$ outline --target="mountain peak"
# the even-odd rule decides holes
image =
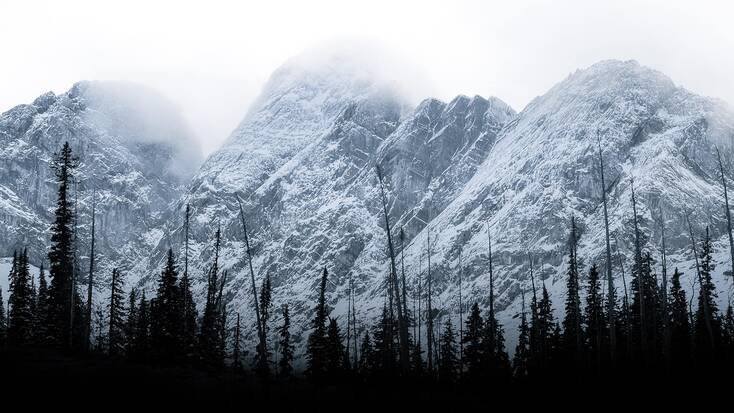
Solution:
[[[633,92],[635,87],[651,88],[671,90],[676,87],[672,80],[663,73],[643,65],[634,60],[602,60],[584,69],[577,70],[564,81],[559,84],[565,87],[573,84],[590,89],[614,89],[618,90],[629,89]]]

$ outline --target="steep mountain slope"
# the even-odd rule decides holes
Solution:
[[[53,155],[68,140],[79,163],[73,195],[78,201],[79,250],[82,255],[87,255],[92,194],[96,190],[97,206],[97,250],[101,275],[107,275],[107,266],[115,264],[126,270],[147,253],[146,249],[162,235],[155,230],[167,206],[180,196],[182,185],[186,183],[202,158],[197,145],[174,106],[151,90],[134,84],[109,82],[83,82],[75,84],[68,92],[57,96],[50,92],[41,96],[31,104],[18,106],[0,115],[0,219],[0,256],[10,256],[14,249],[28,247],[32,263],[40,266],[45,260],[49,229],[57,190],[52,165]],[[86,268],[85,258],[81,257],[82,268]]]
[[[268,274],[273,278],[276,305],[289,303],[294,310],[294,334],[302,338],[312,311],[315,287],[320,270],[326,266],[331,274],[331,304],[343,311],[350,278],[363,298],[359,310],[372,311],[379,306],[385,271],[385,240],[375,166],[381,164],[389,194],[391,215],[405,228],[406,240],[422,229],[430,214],[445,208],[486,157],[502,125],[515,113],[499,99],[457,97],[449,105],[431,98],[409,113],[402,99],[379,82],[362,80],[339,65],[329,70],[312,71],[287,65],[274,75],[259,101],[222,149],[210,157],[195,178],[189,192],[178,205],[179,215],[170,221],[165,232],[172,234],[159,245],[146,268],[139,272],[147,276],[142,283],[151,287],[165,251],[171,245],[183,254],[181,232],[184,204],[188,201],[192,208],[190,263],[193,277],[198,278],[197,295],[201,298],[205,271],[212,259],[213,232],[221,225],[225,239],[222,255],[230,280],[226,288],[231,309],[251,320],[249,276],[245,266],[242,230],[235,194],[241,196],[255,255],[254,266],[258,283]]]
[[[488,223],[493,235],[500,309],[507,309],[501,318],[513,328],[512,316],[519,310],[518,299],[521,290],[530,291],[529,256],[534,258],[535,273],[551,290],[558,311],[563,307],[566,242],[572,214],[577,218],[581,231],[579,254],[585,261],[585,272],[591,263],[606,265],[598,150],[600,144],[604,158],[611,231],[615,236],[613,249],[621,262],[612,262],[618,294],[623,294],[622,264],[629,278],[633,252],[631,225],[631,177],[634,181],[639,212],[644,218],[641,228],[649,242],[648,247],[659,260],[660,228],[660,210],[664,213],[670,267],[679,266],[689,276],[695,275],[685,215],[690,210],[697,237],[701,236],[705,226],[710,225],[716,244],[718,266],[716,278],[720,288],[729,288],[730,280],[721,273],[730,268],[725,231],[724,203],[715,151],[717,145],[721,150],[725,166],[731,171],[734,112],[722,102],[697,96],[674,85],[670,79],[635,62],[605,61],[573,74],[533,102],[506,126],[486,160],[454,200],[430,225],[435,233],[436,244],[432,248],[432,261],[438,264],[437,274],[449,285],[441,292],[439,301],[448,302],[452,312],[456,311],[458,252],[464,254],[465,300],[487,302],[488,278],[486,260]],[[421,256],[416,245],[406,251],[406,264],[414,269]],[[719,298],[724,302],[727,294],[723,292]],[[426,233],[416,236],[425,241]]]
[[[237,195],[241,198],[252,246],[258,287],[265,276],[273,277],[275,310],[287,302],[291,306],[295,339],[303,345],[313,310],[319,273],[325,266],[331,273],[328,296],[333,316],[344,322],[350,285],[354,288],[360,329],[369,326],[384,304],[387,250],[376,169],[382,170],[400,266],[405,268],[411,308],[418,278],[425,279],[429,253],[435,304],[440,316],[458,322],[459,274],[462,278],[464,304],[488,304],[487,226],[492,232],[498,308],[512,346],[520,292],[530,290],[530,256],[538,282],[550,287],[557,311],[562,309],[567,235],[572,215],[579,224],[584,273],[592,263],[606,264],[599,170],[599,146],[604,160],[615,260],[612,264],[618,294],[623,294],[623,273],[629,282],[632,252],[630,191],[633,177],[647,248],[659,259],[661,211],[665,220],[669,268],[680,267],[689,278],[695,274],[685,218],[688,211],[698,238],[708,224],[714,239],[715,278],[725,302],[731,282],[724,272],[730,268],[723,201],[715,149],[719,147],[727,171],[733,164],[734,111],[722,101],[698,96],[678,87],[662,74],[633,62],[604,61],[572,74],[517,114],[499,99],[460,96],[447,103],[429,98],[412,109],[392,87],[342,55],[316,64],[296,58],[274,73],[258,100],[223,147],[208,158],[182,191],[196,159],[182,124],[172,115],[161,122],[146,122],[148,113],[159,111],[163,104],[146,105],[96,84],[82,83],[62,96],[45,95],[32,104],[15,108],[0,117],[0,161],[5,173],[0,179],[0,219],[9,223],[0,229],[6,252],[26,243],[43,252],[54,192],[48,163],[59,144],[68,138],[81,156],[79,194],[81,238],[86,243],[91,188],[98,187],[104,255],[128,269],[131,283],[153,290],[167,248],[183,255],[183,210],[191,205],[189,262],[197,299],[202,302],[205,274],[212,261],[215,230],[222,228],[221,266],[229,273],[225,289],[229,310],[244,316],[246,340],[254,340],[254,316]]]

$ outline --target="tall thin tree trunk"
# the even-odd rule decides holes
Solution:
[[[462,290],[462,274],[463,270],[462,263],[462,255],[460,250],[459,255],[458,283],[459,293],[459,314],[460,318],[459,331],[459,343],[460,345],[459,362],[460,371],[463,375],[463,370],[464,366],[463,362],[464,346],[463,340],[464,334],[463,328],[464,324],[463,319],[463,313]]]
[[[407,287],[405,274],[404,259],[404,232],[402,226],[400,229],[400,238],[401,246],[400,244],[401,252],[401,261],[402,295],[403,309],[403,313],[406,319],[406,329],[409,322],[408,316],[407,293]]]
[[[572,230],[571,253],[573,269],[572,270],[575,274],[576,293],[573,298],[574,312],[574,323],[576,331],[576,351],[575,358],[579,363],[582,349],[581,332],[581,309],[579,292],[580,288],[577,251],[577,242],[575,218],[572,214]],[[542,268],[542,262],[541,264],[541,270]]]
[[[247,258],[251,281],[251,285],[253,296],[253,304],[255,312],[258,331],[259,345],[258,347],[260,360],[266,360],[265,345],[265,340],[264,327],[261,320],[254,272],[252,264],[252,258],[246,223],[243,209],[239,195],[235,195],[238,203],[240,215],[245,241]]]
[[[724,193],[726,213],[727,223],[727,230],[730,247],[731,265],[731,275],[734,280],[734,238],[732,234],[732,229],[731,216],[729,204],[728,199],[728,194],[724,172],[723,165],[718,147],[716,148],[721,177]]]
[[[694,255],[696,267],[697,276],[699,283],[699,295],[704,294],[705,289],[702,276],[700,271],[700,267],[697,252],[696,245],[689,214],[686,214],[686,218],[689,229],[690,236],[692,244],[692,250]],[[711,311],[707,297],[703,297],[701,300],[703,305],[705,322],[706,327],[712,348],[714,347],[714,338],[712,324]]]
[[[72,350],[73,342],[75,299],[78,266],[78,256],[77,254],[78,244],[78,182],[74,177],[74,196],[73,243],[73,257],[70,287],[70,292],[69,299],[70,303],[69,316],[69,325],[68,348]]]
[[[429,372],[433,372],[433,360],[434,356],[433,351],[433,319],[432,296],[432,286],[431,263],[430,231],[430,223],[427,229],[427,306],[427,336],[428,368]]]
[[[634,228],[635,234],[635,261],[638,273],[639,304],[640,330],[640,344],[643,360],[646,360],[648,355],[647,350],[647,334],[645,301],[646,297],[645,290],[645,285],[646,281],[642,270],[643,262],[642,263],[641,248],[640,233],[638,225],[638,219],[636,205],[636,200],[634,188],[634,182],[632,179],[631,184]]]
[[[91,232],[90,257],[88,280],[87,302],[86,313],[85,351],[89,352],[91,341],[92,305],[93,287],[93,278],[95,255],[95,225],[96,193],[96,189],[93,190],[92,208],[91,215],[92,215]]]
[[[117,349],[115,348],[118,343],[116,341],[115,327],[115,321],[113,316],[116,311],[119,304],[116,299],[116,294],[117,284],[119,281],[119,271],[115,268],[112,273],[112,277],[110,305],[110,320],[108,334],[108,346],[109,344],[108,353],[111,355],[115,354]],[[113,343],[113,338],[115,338],[115,340]]]
[[[419,269],[417,283],[417,297],[418,301],[417,320],[417,332],[416,336],[418,345],[420,345],[422,336],[421,330],[422,316],[421,318],[422,310],[422,252],[419,255]]]
[[[663,355],[667,364],[670,360],[669,358],[670,342],[671,338],[669,324],[669,315],[667,291],[667,256],[665,240],[665,219],[662,208],[660,207],[661,239],[662,276],[662,290],[663,312],[664,316],[662,321],[663,325]]]
[[[358,361],[358,346],[357,342],[358,338],[357,327],[357,321],[355,303],[356,299],[354,293],[352,293],[352,300],[351,304],[352,308],[352,322],[354,335],[353,344],[353,368],[356,369]]]
[[[187,202],[185,213],[184,230],[184,238],[185,236],[184,245],[184,275],[187,276],[188,274],[188,265],[189,243],[189,228],[190,210],[190,206]]]
[[[351,345],[352,332],[351,325],[351,320],[352,314],[351,310],[352,296],[352,275],[351,270],[349,274],[348,285],[348,290],[347,317],[347,321],[346,344],[345,348],[346,354],[346,358],[349,362],[350,359]]]
[[[494,285],[493,264],[492,253],[491,234],[489,222],[487,222],[488,250],[488,259],[490,279],[489,304],[489,312],[490,334],[494,343],[494,336],[496,333],[495,318],[494,295]]]
[[[623,260],[619,251],[619,242],[615,233],[615,250],[617,258],[618,259],[623,283],[623,288],[624,296],[623,307],[625,311],[625,323],[627,330],[627,352],[631,351],[631,321],[629,317],[629,299]]]
[[[600,141],[598,141],[600,169],[601,182],[602,190],[603,210],[605,230],[606,254],[607,263],[606,267],[608,288],[607,310],[609,322],[610,351],[611,363],[614,366],[616,354],[616,336],[615,297],[615,291],[613,282],[612,267],[612,258],[610,236],[606,192],[606,188],[604,174],[604,165]]]
[[[390,258],[391,273],[393,288],[393,293],[395,298],[398,315],[398,331],[399,333],[401,366],[403,373],[407,373],[409,369],[409,357],[408,334],[408,329],[405,321],[401,297],[395,260],[395,253],[392,238],[387,205],[387,200],[385,192],[380,168],[376,167],[380,190],[382,205],[385,221],[388,243],[388,247]]]
[[[534,278],[532,254],[528,253],[528,257],[530,270],[531,286],[533,293],[532,311],[531,315],[533,335],[534,339],[530,346],[535,349],[536,355],[540,354],[541,358],[541,368],[544,367],[545,361],[545,354],[543,345],[544,341],[540,339],[540,335],[538,315],[538,307],[537,292]]]

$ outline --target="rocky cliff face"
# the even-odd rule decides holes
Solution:
[[[689,276],[695,276],[685,215],[689,210],[697,238],[709,224],[716,243],[717,281],[722,289],[731,284],[722,272],[730,267],[725,230],[724,202],[714,147],[720,147],[725,167],[731,171],[734,116],[730,107],[719,101],[698,96],[676,86],[664,75],[633,62],[605,61],[573,74],[530,104],[504,127],[488,157],[452,202],[429,224],[437,241],[431,252],[438,271],[447,284],[439,296],[454,314],[456,310],[458,252],[462,251],[464,258],[464,293],[467,301],[487,302],[488,280],[486,254],[488,224],[493,236],[500,309],[504,309],[503,320],[513,326],[512,316],[519,311],[520,290],[530,291],[530,255],[534,262],[535,272],[551,291],[558,311],[562,309],[564,294],[565,254],[571,216],[576,216],[581,232],[579,251],[586,272],[592,263],[606,265],[599,159],[599,145],[604,160],[613,248],[616,261],[612,263],[618,295],[623,293],[623,270],[629,278],[633,253],[631,187],[633,179],[647,247],[659,260],[661,211],[665,222],[669,269],[677,265]],[[413,269],[421,254],[417,247],[406,250],[406,262]],[[426,240],[426,230],[416,238]]]
[[[450,203],[488,155],[502,126],[516,113],[499,99],[461,96],[447,104],[431,98],[410,110],[401,98],[377,82],[367,81],[349,72],[313,72],[288,65],[274,75],[255,106],[222,149],[211,156],[194,179],[188,194],[178,203],[179,214],[170,221],[166,231],[176,240],[173,247],[183,254],[182,222],[185,203],[191,203],[192,217],[190,262],[197,268],[192,272],[198,277],[197,294],[203,296],[205,270],[212,260],[213,232],[221,225],[225,238],[222,256],[230,278],[228,285],[230,308],[250,317],[251,293],[244,257],[243,235],[235,194],[241,196],[255,256],[254,266],[258,283],[267,275],[272,276],[277,305],[288,303],[294,311],[294,333],[299,337],[306,333],[320,269],[327,267],[332,275],[329,290],[335,315],[345,310],[350,279],[360,297],[358,311],[369,317],[381,306],[385,275],[386,245],[376,168],[378,164],[384,173],[395,240],[399,243],[399,228],[404,228],[403,244],[407,245],[430,219]],[[141,273],[155,275],[169,243],[164,242]]]
[[[183,188],[200,161],[201,155],[197,145],[174,106],[152,91],[134,84],[101,82],[80,82],[65,93],[57,96],[50,92],[41,96],[30,104],[17,106],[0,116],[0,218],[4,225],[0,226],[0,252],[7,257],[15,249],[28,247],[33,263],[39,266],[44,262],[57,189],[52,167],[53,154],[68,140],[79,163],[72,194],[77,203],[79,234],[80,263],[85,264],[88,247],[92,194],[97,193],[97,248],[100,272],[104,276],[112,264],[127,270],[148,253],[147,249],[162,236],[159,222],[171,202],[179,198]]]
[[[183,255],[183,217],[186,204],[192,208],[189,259],[197,298],[203,299],[204,277],[212,259],[214,231],[223,230],[222,267],[229,272],[225,290],[230,311],[239,313],[254,326],[242,228],[236,196],[241,198],[253,249],[256,278],[273,277],[275,308],[287,303],[292,307],[294,336],[303,343],[309,327],[320,271],[330,269],[329,300],[333,316],[345,318],[349,285],[354,287],[357,316],[362,329],[372,322],[383,306],[388,269],[387,248],[376,169],[382,170],[400,271],[405,268],[411,308],[419,279],[425,280],[430,255],[435,305],[441,318],[450,317],[458,323],[459,276],[465,307],[474,302],[488,305],[487,230],[492,234],[498,308],[512,346],[520,293],[530,289],[530,257],[538,279],[550,289],[557,309],[562,309],[567,235],[572,215],[579,223],[584,272],[594,262],[604,269],[606,263],[598,148],[604,161],[614,257],[612,264],[618,294],[623,294],[623,274],[629,279],[632,256],[631,189],[633,179],[647,248],[660,259],[661,214],[665,223],[669,268],[680,267],[688,277],[695,276],[685,217],[688,212],[698,237],[708,224],[715,242],[715,279],[722,290],[731,284],[724,271],[730,268],[723,201],[715,149],[720,148],[726,170],[731,170],[733,158],[734,112],[726,103],[687,92],[662,74],[632,62],[606,61],[575,72],[517,114],[499,99],[460,96],[447,103],[430,98],[411,108],[392,88],[337,58],[320,67],[293,60],[274,74],[262,94],[225,145],[207,159],[182,192],[183,173],[151,166],[182,158],[175,146],[120,137],[131,135],[96,119],[92,129],[86,94],[72,91],[60,97],[47,96],[5,114],[1,120],[2,158],[14,178],[0,180],[7,239],[20,246],[29,236],[42,240],[54,194],[47,166],[52,151],[65,139],[76,139],[88,171],[107,171],[90,174],[102,195],[110,257],[127,262],[134,283],[152,290],[168,247]],[[80,190],[80,205],[89,206],[89,186]],[[40,174],[42,178],[21,178],[29,171]],[[253,328],[245,331],[246,339],[255,340]],[[59,113],[47,120],[48,107]]]

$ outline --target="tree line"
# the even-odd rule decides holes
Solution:
[[[487,225],[488,308],[482,309],[477,302],[470,304],[466,318],[459,284],[459,325],[450,316],[441,324],[442,310],[433,304],[430,227],[427,232],[427,269],[420,268],[415,285],[409,289],[402,254],[404,235],[401,229],[395,237],[389,216],[382,174],[377,170],[387,246],[388,271],[382,312],[372,327],[360,330],[357,325],[353,282],[349,282],[348,309],[345,322],[331,316],[327,298],[328,268],[320,270],[319,289],[306,343],[304,378],[314,384],[381,384],[402,380],[480,391],[485,384],[541,383],[553,377],[599,377],[636,372],[675,374],[731,368],[734,363],[734,313],[730,304],[724,312],[718,307],[709,230],[697,239],[688,220],[692,254],[695,259],[694,295],[688,296],[677,267],[668,280],[664,225],[660,275],[649,243],[641,228],[633,182],[631,235],[634,239],[634,258],[628,281],[623,263],[613,264],[605,194],[602,188],[606,237],[606,275],[595,262],[585,268],[578,254],[579,229],[572,216],[566,247],[565,299],[560,320],[544,281],[536,279],[531,255],[529,270],[530,290],[521,290],[518,339],[511,358],[506,346],[505,331],[496,314],[491,233]],[[206,271],[206,293],[201,315],[193,298],[188,259],[189,206],[185,210],[183,263],[169,249],[152,298],[134,287],[125,295],[125,275],[118,268],[112,271],[106,307],[93,306],[95,216],[93,201],[89,268],[86,275],[87,297],[83,302],[78,283],[82,278],[76,255],[75,207],[68,192],[78,163],[66,142],[53,163],[58,189],[48,255],[50,283],[43,265],[36,282],[29,269],[27,249],[13,254],[7,307],[0,290],[0,346],[4,349],[31,348],[60,348],[74,355],[99,354],[109,358],[159,366],[184,366],[212,371],[230,370],[239,374],[249,370],[262,380],[291,380],[296,375],[289,305],[280,306],[282,324],[272,326],[274,304],[270,275],[266,275],[257,289],[246,222],[241,203],[237,198],[245,242],[257,341],[251,362],[245,361],[239,312],[233,320],[223,294],[229,273],[220,267],[221,230],[217,229],[212,240],[213,254]],[[621,273],[623,289],[618,292],[612,280],[614,265]],[[600,148],[599,157],[604,188],[603,165]],[[720,162],[722,185],[727,185]]]

